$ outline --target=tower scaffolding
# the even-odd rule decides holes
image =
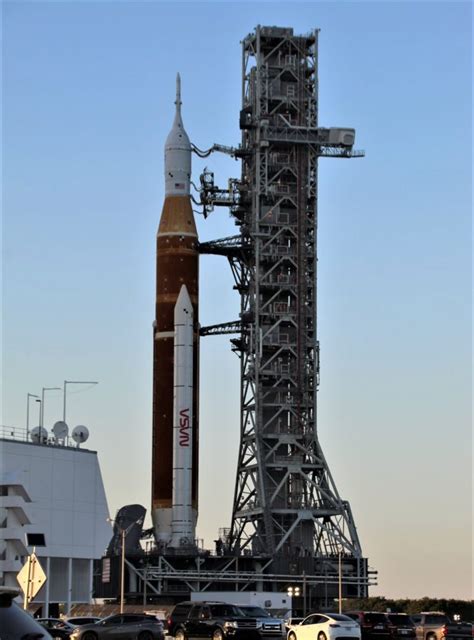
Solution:
[[[252,249],[229,255],[241,301],[242,336],[239,342],[241,362],[241,433],[229,545],[233,553],[269,554],[274,560],[273,570],[286,571],[303,557],[308,570],[315,571],[319,560],[341,554],[362,561],[361,547],[349,504],[340,497],[319,443],[317,428],[317,391],[319,380],[319,346],[317,335],[317,166],[318,156],[354,157],[363,153],[352,151],[354,129],[318,129],[318,30],[297,37],[291,28],[259,27],[242,42],[242,109],[240,114],[242,171],[239,206],[235,214],[241,230],[242,244]]]

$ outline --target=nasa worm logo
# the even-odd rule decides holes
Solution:
[[[179,445],[182,447],[188,447],[190,439],[189,433],[190,427],[189,408],[180,410],[179,429]]]

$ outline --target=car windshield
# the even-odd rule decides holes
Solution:
[[[344,622],[353,622],[353,619],[348,616],[339,614],[327,614],[328,616],[329,617],[334,620]]]
[[[408,615],[404,614],[388,614],[388,618],[391,623],[397,625],[403,624],[410,625],[412,624],[410,620]]]
[[[269,617],[272,615],[261,607],[251,606],[242,606],[238,608],[240,608],[246,617]]]
[[[104,625],[111,624],[119,624],[121,621],[121,616],[118,616],[114,614],[103,618],[100,622],[100,624]]]
[[[72,618],[68,619],[68,622],[75,625],[80,625],[94,623],[100,620],[100,618],[96,617],[80,617],[76,618]]]
[[[425,619],[425,623],[428,624],[445,624],[449,623],[449,621],[446,615],[442,614],[427,614]]]
[[[364,615],[365,621],[366,622],[370,624],[375,623],[382,623],[386,622],[385,614],[381,613],[368,613]]]
[[[211,608],[211,613],[213,617],[241,617],[242,615],[241,611],[236,607],[232,605],[223,604],[221,605],[211,605],[210,610]]]

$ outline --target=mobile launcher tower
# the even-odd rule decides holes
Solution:
[[[348,501],[341,500],[318,441],[317,428],[317,391],[319,380],[319,345],[317,337],[317,165],[319,156],[348,158],[364,156],[363,152],[353,150],[355,129],[318,128],[318,30],[304,36],[295,36],[291,28],[259,27],[242,42],[242,109],[240,113],[241,147],[228,151],[243,160],[241,180],[231,181],[233,196],[214,187],[212,174],[203,175],[201,197],[205,212],[215,205],[229,205],[241,235],[200,245],[200,252],[227,255],[241,298],[241,322],[202,329],[202,334],[240,330],[240,336],[231,341],[241,360],[241,438],[231,527],[224,545],[233,553],[269,554],[273,571],[290,572],[297,567],[311,573],[324,571],[339,554],[352,559],[356,575],[366,578],[367,568]],[[226,150],[216,144],[214,150]]]
[[[231,527],[221,531],[215,555],[188,545],[180,549],[164,548],[127,563],[134,572],[127,591],[146,592],[147,597],[183,599],[191,591],[226,591],[231,583],[234,590],[283,591],[299,585],[302,602],[295,606],[304,612],[316,606],[331,607],[331,599],[342,593],[343,597],[365,597],[374,579],[362,551],[349,503],[340,497],[317,438],[317,391],[319,380],[319,345],[317,337],[317,182],[318,157],[362,158],[363,152],[353,150],[355,131],[349,128],[322,128],[318,126],[318,30],[297,37],[291,28],[259,27],[242,42],[242,108],[240,112],[241,143],[237,148],[216,144],[205,152],[191,144],[192,151],[202,158],[219,151],[242,160],[241,179],[231,179],[226,190],[215,185],[212,172],[206,171],[200,177],[199,203],[206,217],[216,206],[228,207],[240,231],[238,235],[197,245],[200,254],[220,254],[228,259],[241,300],[240,320],[201,328],[200,335],[233,334],[232,347],[240,359],[241,431]]]

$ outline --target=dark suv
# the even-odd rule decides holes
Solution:
[[[183,602],[176,605],[167,620],[168,628],[168,633],[178,640],[186,640],[190,638],[212,638],[212,640],[222,640],[230,638],[237,640],[255,640],[259,638],[256,619],[245,616],[241,610],[236,606],[219,602]]]
[[[361,630],[361,640],[386,640],[390,637],[389,623],[385,613],[377,612],[344,612],[346,615],[359,623]]]
[[[393,640],[397,640],[402,637],[407,638],[414,639],[416,635],[415,627],[410,617],[408,614],[400,613],[388,613],[386,614],[389,624],[389,631]]]

